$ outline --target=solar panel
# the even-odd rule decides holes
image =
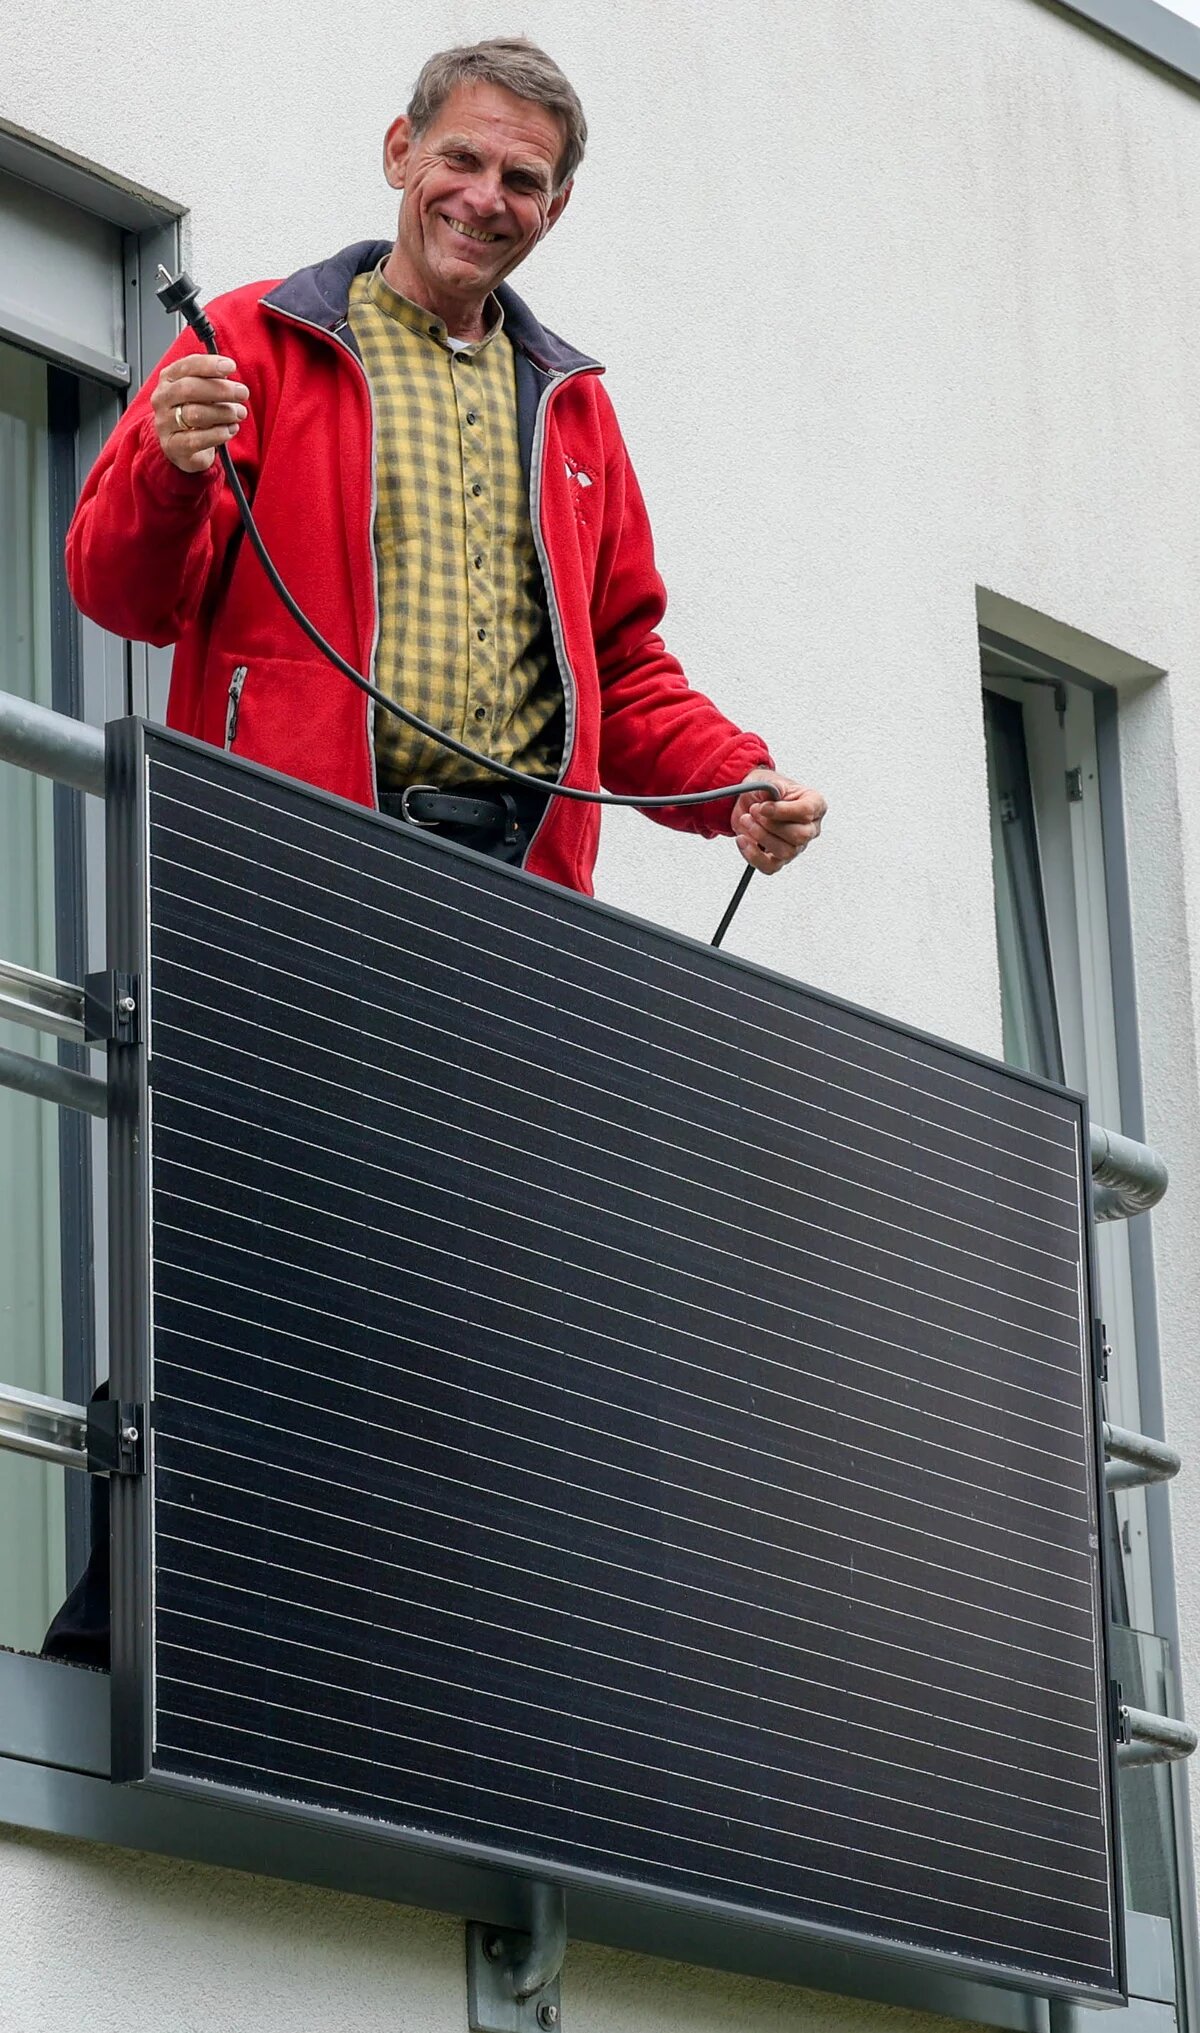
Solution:
[[[119,1775],[142,1783],[276,1803],[580,1885],[602,1881],[713,1914],[739,1912],[807,1937],[888,1946],[1047,1993],[1113,1998],[1121,1981],[1099,1536],[1084,1114],[1078,1097],[178,737],[129,723],[117,731],[110,810],[114,957],[143,982],[142,1040],[113,1048],[114,1176],[133,1215],[115,1239],[121,1394],[153,1403],[148,1469],[117,1504],[115,1725]]]

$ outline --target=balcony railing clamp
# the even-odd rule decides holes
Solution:
[[[140,983],[134,974],[111,970],[90,974],[85,978],[84,1001],[85,1034],[88,1042],[134,1044],[140,1042]]]
[[[87,1417],[87,1467],[89,1472],[136,1476],[144,1472],[145,1454],[146,1407],[132,1402],[101,1398],[89,1405]]]

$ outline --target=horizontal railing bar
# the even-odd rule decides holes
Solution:
[[[0,1084],[42,1099],[102,1118],[107,1114],[107,1089],[104,1081],[63,1067],[52,1061],[44,1061],[0,1047]]]
[[[105,794],[104,737],[100,730],[0,689],[0,759],[102,798]]]
[[[1193,1755],[1198,1743],[1197,1731],[1185,1722],[1122,1704],[1120,1715],[1122,1730],[1130,1739],[1117,1744],[1118,1761],[1124,1768],[1180,1760]]]
[[[1181,1459],[1178,1453],[1162,1442],[1106,1422],[1103,1429],[1106,1458],[1105,1483],[1110,1490],[1134,1487],[1172,1479],[1181,1469]]]
[[[0,1449],[17,1452],[66,1466],[87,1469],[87,1409],[82,1405],[26,1391],[12,1385],[0,1382]]]
[[[84,1009],[84,990],[79,986],[0,959],[0,1016],[74,1042],[85,1042]]]
[[[1090,1127],[1090,1157],[1094,1191],[1094,1213],[1097,1221],[1124,1219],[1148,1211],[1162,1199],[1168,1187],[1167,1167],[1159,1154],[1147,1145],[1092,1123]]]

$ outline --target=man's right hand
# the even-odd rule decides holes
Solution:
[[[159,443],[166,458],[182,472],[196,474],[206,471],[216,458],[216,448],[233,437],[247,414],[248,387],[229,377],[237,373],[233,360],[203,352],[176,359],[165,367],[150,399]]]

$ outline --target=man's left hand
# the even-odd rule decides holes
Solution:
[[[827,808],[825,799],[819,792],[775,771],[755,772],[755,781],[778,786],[781,795],[773,800],[767,790],[742,792],[733,806],[732,828],[741,854],[752,867],[766,874],[775,874],[818,837]]]

